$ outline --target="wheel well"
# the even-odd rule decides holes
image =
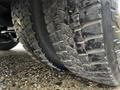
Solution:
[[[11,14],[10,3],[11,3],[10,0],[0,0],[0,26],[11,26],[12,24]]]

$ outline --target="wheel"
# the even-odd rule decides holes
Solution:
[[[4,29],[2,28],[0,28],[0,44],[0,50],[9,50],[16,46],[18,44],[18,40],[14,38],[16,37],[15,33],[13,34],[9,33],[8,34],[6,29],[5,31],[5,33],[1,33],[3,31],[1,29]],[[7,28],[4,28],[5,29]],[[12,37],[12,35],[13,35],[13,36]]]
[[[45,18],[45,19],[47,26],[48,31],[50,35],[51,40],[56,51],[58,56],[67,68],[72,72],[78,76],[80,76],[97,82],[113,86],[119,85],[120,84],[120,80],[119,75],[120,77],[119,60],[119,55],[120,55],[119,51],[120,47],[119,42],[120,40],[119,35],[119,31],[120,27],[118,23],[119,17],[118,12],[118,1],[112,0],[66,0],[68,1],[62,0],[52,0],[51,2],[48,0],[44,0],[43,3]],[[72,31],[72,36],[71,34]],[[69,34],[70,36],[67,35]]]
[[[120,83],[120,35],[120,27],[118,23],[119,23],[120,17],[118,9],[118,3],[120,3],[116,0],[52,0],[51,2],[48,0],[43,0],[43,2],[45,17],[46,22],[50,36],[51,40],[56,51],[58,56],[62,59],[61,60],[68,69],[72,72],[78,76],[85,78],[101,83],[113,86],[119,85]],[[65,37],[71,32],[73,33],[70,37]],[[70,45],[72,49],[67,49]],[[68,55],[69,52],[69,57]]]
[[[118,13],[118,1],[116,0],[43,0],[42,2],[39,0],[19,0],[13,5],[12,9],[12,13],[13,21],[14,24],[19,37],[22,42],[28,50],[30,52],[40,60],[43,61],[53,63],[51,64],[58,67],[59,68],[66,66],[65,67],[78,76],[92,80],[96,82],[105,84],[113,86],[116,86],[120,84],[120,77],[119,79],[120,73],[120,60],[119,62],[120,54],[120,39],[119,35],[120,31],[120,27],[118,23],[119,16]]]
[[[49,38],[49,35],[47,31],[46,26],[44,19],[44,15],[42,11],[42,4],[41,0],[18,0],[12,4],[12,15],[14,26],[18,35],[18,37],[20,41],[30,54],[34,57],[42,62],[46,63],[54,68],[59,69],[65,69],[65,68],[62,62],[60,62],[59,57],[57,57],[56,53],[53,47]]]

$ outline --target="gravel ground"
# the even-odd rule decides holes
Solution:
[[[17,47],[10,51],[5,51],[7,52],[0,51],[0,90],[120,90],[118,86],[118,88],[109,87],[104,85],[97,84],[93,82],[91,82],[81,78],[79,78],[75,76],[68,71],[64,72],[57,71],[41,63],[37,62],[31,58],[23,48],[19,45]]]

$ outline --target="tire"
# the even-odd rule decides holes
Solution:
[[[50,0],[52,1],[47,0],[43,0],[43,5],[45,17],[45,20],[47,25],[47,29],[49,33],[49,36],[58,56],[65,66],[72,72],[78,76],[100,83],[112,86],[115,86],[120,85],[120,35],[119,37],[120,30],[119,32],[120,28],[119,24],[120,17],[118,9],[118,3],[120,3],[116,0]]]
[[[12,4],[12,13],[13,23],[17,33],[17,35],[20,41],[23,45],[33,58],[35,58],[40,61],[46,63],[50,66],[57,69],[61,69],[61,70],[65,69],[65,68],[62,62],[60,62],[59,58],[58,58],[52,45],[50,41],[46,27],[45,21],[44,20],[44,16],[42,10],[42,2],[39,0],[18,0],[13,3]]]
[[[42,2],[39,0],[17,0],[12,6],[12,16],[14,25],[21,42],[22,42],[29,52],[31,52],[37,59],[47,63],[48,64],[54,67],[54,66],[61,69],[64,69],[64,66],[70,70],[72,72],[78,76],[92,80],[96,82],[105,84],[107,85],[116,86],[120,84],[120,77],[119,79],[120,73],[119,58],[120,54],[119,51],[120,47],[119,42],[120,39],[118,35],[120,27],[118,25],[117,5],[117,1],[113,0],[43,0]],[[43,9],[42,7],[43,4]]]

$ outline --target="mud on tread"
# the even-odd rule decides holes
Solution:
[[[110,8],[111,12],[109,12],[112,17],[110,22],[112,22],[112,29],[116,30],[114,34],[114,45],[113,49],[115,49],[115,53],[118,60],[120,55],[119,50],[119,38],[116,34],[118,33],[120,28],[118,26],[116,22],[116,9],[117,9],[115,0],[62,0],[43,0],[43,6],[44,10],[43,11],[45,15],[45,22],[46,22],[49,35],[49,37],[57,55],[64,64],[69,70],[77,75],[97,82],[109,85],[115,86],[119,84],[119,83],[116,79],[115,72],[112,71],[119,66],[117,60],[115,60],[111,61],[111,65],[107,56],[105,46],[106,44],[104,38],[106,35],[104,31],[103,24],[103,17],[102,11],[104,7],[103,6],[106,2],[110,5],[112,5],[108,8]],[[47,56],[42,52],[42,48],[37,44],[39,43],[36,37],[35,38],[36,34],[33,29],[33,24],[30,18],[31,13],[27,7],[29,7],[30,3],[28,2],[31,0],[22,0],[22,2],[17,2],[13,8],[12,16],[15,27],[21,42],[22,42],[29,52],[30,52],[39,59],[54,67],[45,56]],[[79,2],[74,2],[77,1]],[[22,12],[23,14],[20,13]]]
[[[63,11],[66,5],[65,4],[64,0],[54,0],[50,2],[49,0],[44,0],[43,3],[44,10],[45,16],[45,20],[47,25],[48,33],[49,31],[49,36],[54,47],[56,51],[56,53],[62,62],[68,64],[66,63],[70,62],[69,64],[69,66],[72,60],[70,59],[75,59],[72,61],[76,60],[75,61],[79,60],[74,57],[76,57],[76,53],[77,53],[75,49],[76,48],[73,48],[75,45],[73,38],[73,36],[71,28],[64,22],[67,18],[65,11]]]
[[[112,70],[119,67],[118,62],[117,60],[109,61],[109,58],[107,58],[107,54],[105,42],[106,42],[105,38],[106,36],[103,25],[104,21],[103,19],[104,7],[105,9],[104,4],[108,3],[110,5],[108,9],[113,10],[110,12],[110,19],[112,23],[113,26],[109,26],[113,28],[114,29],[118,30],[117,33],[119,32],[120,27],[118,27],[117,23],[118,23],[116,18],[115,20],[116,11],[118,9],[116,0],[52,0],[51,2],[48,0],[43,0],[43,4],[45,16],[45,19],[47,26],[48,31],[50,35],[49,35],[58,56],[64,64],[69,70],[77,75],[97,82],[113,86],[119,85],[120,82],[117,82],[120,80],[117,80],[115,74],[117,73]],[[113,30],[114,36],[115,41],[113,49],[114,49],[118,50],[116,51],[117,59],[119,59],[120,55],[119,51],[120,47],[119,43],[119,39],[116,35],[115,30]],[[119,72],[118,70],[117,75]],[[109,63],[111,62],[112,64]]]
[[[34,28],[33,23],[31,19],[31,11],[29,7],[30,7],[30,0],[16,0],[18,1],[14,3],[12,9],[12,16],[13,20],[12,20],[17,33],[17,35],[20,41],[28,52],[28,54],[32,56],[33,59],[41,60],[41,62],[45,63],[50,66],[58,70],[60,70],[60,69],[53,65],[52,62],[51,62],[47,59],[45,54],[42,50],[42,48],[37,44],[39,43],[36,37],[36,32],[34,32]]]

